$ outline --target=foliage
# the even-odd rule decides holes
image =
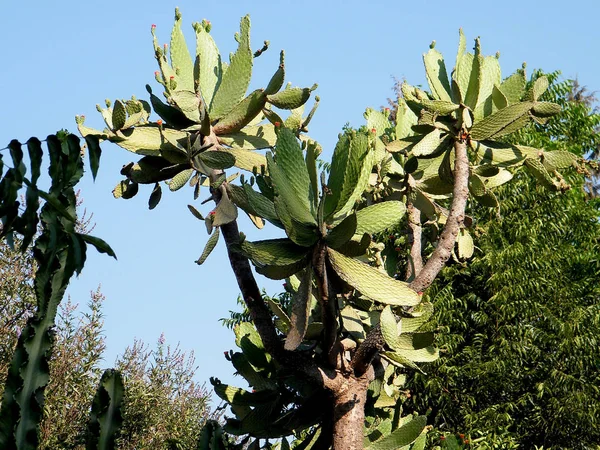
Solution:
[[[303,439],[293,446],[328,448],[424,448],[426,419],[422,416],[401,416],[406,368],[420,370],[416,362],[433,362],[438,356],[430,329],[423,328],[434,308],[421,299],[450,256],[457,240],[456,257],[464,261],[473,255],[472,221],[463,221],[468,194],[485,207],[499,207],[493,191],[514,178],[510,169],[525,167],[548,189],[565,192],[569,187],[558,171],[574,166],[583,171],[583,161],[567,151],[550,151],[505,140],[532,122],[545,126],[561,107],[542,98],[549,86],[548,77],[539,76],[527,87],[524,69],[502,80],[497,56],[483,57],[477,38],[473,55],[466,52],[466,40],[461,30],[455,71],[449,79],[442,55],[432,45],[424,60],[430,93],[404,83],[394,126],[386,112],[366,110],[367,126],[340,134],[327,175],[316,171],[321,147],[303,135],[315,109],[303,120],[299,109],[309,98],[311,89],[282,88],[284,60],[266,88],[244,97],[251,74],[253,57],[249,42],[249,18],[242,18],[237,50],[225,66],[209,33],[210,23],[194,24],[198,43],[194,63],[181,33],[181,15],[177,9],[170,44],[170,60],[154,38],[158,64],[157,81],[165,88],[166,105],[150,92],[152,107],[162,119],[150,122],[151,105],[133,98],[100,110],[108,127],[102,132],[85,127],[82,117],[77,119],[81,134],[111,141],[143,157],[122,170],[127,178],[114,189],[115,197],[129,198],[137,193],[139,183],[156,183],[148,205],[153,209],[161,198],[160,182],[167,180],[170,190],[180,189],[189,181],[196,199],[201,185],[208,185],[217,207],[205,216],[190,204],[192,215],[206,223],[210,237],[198,262],[202,265],[222,235],[247,309],[226,323],[234,326],[238,351],[226,355],[253,390],[249,391],[211,380],[217,394],[229,404],[234,415],[223,428],[259,449],[262,441],[294,435]],[[237,208],[244,210],[260,229],[266,220],[286,232],[284,238],[250,242],[237,230]],[[396,239],[377,242],[385,231],[401,224],[411,235],[408,283],[396,279],[399,265]],[[275,279],[285,279],[289,295],[278,302],[262,295],[250,270],[249,260],[260,274]],[[234,165],[253,174],[238,185],[222,171]],[[426,246],[414,244],[422,226],[426,226]],[[270,106],[293,111],[285,121]],[[264,158],[251,150],[269,148]],[[426,265],[420,262],[434,248]],[[285,438],[277,446],[290,447]]]
[[[433,422],[440,429],[465,434],[484,448],[510,448],[518,444],[526,448],[592,448],[600,443],[597,420],[600,407],[597,346],[597,332],[600,321],[598,277],[600,273],[598,237],[600,233],[598,201],[587,201],[582,178],[572,172],[566,175],[574,188],[562,195],[549,194],[525,173],[518,173],[514,182],[498,190],[500,208],[497,214],[474,206],[470,212],[477,224],[475,243],[478,249],[476,256],[468,266],[456,264],[445,269],[432,295],[435,307],[434,320],[439,326],[438,343],[445,355],[431,366],[426,377],[416,374],[409,384],[413,394],[409,408],[419,410],[430,408]],[[542,130],[537,125],[523,130],[514,138],[532,145],[586,155],[598,145],[597,125],[600,118],[587,104],[570,100],[573,82],[558,82],[556,74],[550,74],[551,83],[546,98],[562,105],[563,111]],[[493,441],[502,443],[499,447],[491,445]]]
[[[163,447],[172,442],[181,442],[184,448],[191,448],[198,438],[201,427],[210,414],[208,406],[208,392],[192,380],[196,371],[193,354],[187,355],[176,348],[172,350],[161,338],[156,349],[150,350],[148,346],[137,340],[114,364],[124,376],[125,389],[124,404],[122,410],[124,420],[117,448],[148,448],[152,446]],[[102,374],[101,363],[105,347],[105,339],[103,334],[102,305],[104,297],[98,290],[92,293],[86,312],[78,316],[78,307],[68,299],[60,307],[57,320],[55,350],[50,361],[50,380],[46,390],[44,408],[45,412],[40,427],[40,449],[68,448],[83,449],[85,445],[87,422],[93,396]],[[3,362],[0,366],[0,374],[8,371],[9,357],[16,343],[18,330],[25,320],[20,317],[19,308],[14,308],[14,313],[6,316],[6,320],[17,324],[5,334],[7,350],[0,352]],[[28,259],[26,254],[14,253],[3,243],[0,248],[14,257],[9,260],[15,267],[26,266]],[[0,302],[5,311],[11,311],[15,300],[7,295],[1,295]],[[24,296],[33,295],[28,278],[22,278],[20,289]],[[3,294],[11,291],[0,289]]]
[[[74,187],[83,175],[83,159],[78,137],[64,132],[47,137],[46,144],[48,150],[51,185],[47,191],[39,189],[37,182],[40,176],[43,156],[41,141],[32,137],[27,143],[31,177],[26,177],[27,171],[22,144],[15,140],[11,141],[6,149],[10,151],[12,166],[4,170],[4,163],[0,155],[0,172],[3,176],[0,182],[0,217],[2,221],[1,237],[5,237],[8,245],[13,247],[16,233],[19,237],[21,253],[27,251],[34,238],[33,255],[36,267],[33,288],[37,302],[35,313],[29,318],[19,337],[6,378],[0,413],[0,446],[9,449],[25,449],[36,448],[39,443],[39,430],[44,404],[44,394],[49,378],[49,363],[55,339],[54,325],[58,308],[71,276],[82,271],[86,256],[87,243],[102,252],[115,256],[111,248],[101,239],[77,231],[75,210],[77,203]],[[20,209],[19,192],[26,186],[25,209]],[[88,142],[90,153],[96,153],[97,141],[92,138]],[[40,199],[46,200],[40,212]]]

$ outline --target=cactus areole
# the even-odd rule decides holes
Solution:
[[[230,405],[233,416],[227,419],[224,432],[249,438],[257,449],[269,439],[281,439],[280,449],[296,446],[345,450],[363,449],[424,448],[426,428],[425,417],[401,417],[404,373],[438,357],[432,333],[422,328],[433,311],[426,291],[449,258],[468,259],[474,251],[465,209],[468,199],[496,208],[494,188],[511,180],[513,170],[527,169],[551,190],[567,189],[557,170],[581,163],[571,154],[503,143],[502,138],[532,122],[544,124],[561,108],[539,99],[549,84],[543,76],[529,84],[522,69],[503,80],[496,56],[482,56],[478,38],[473,53],[468,53],[462,30],[455,68],[449,76],[442,56],[432,44],[424,59],[429,92],[404,83],[394,123],[390,121],[390,110],[366,110],[366,126],[340,134],[328,172],[318,175],[317,162],[322,147],[306,135],[319,99],[305,116],[305,108],[315,87],[284,86],[285,73],[284,54],[265,86],[248,93],[254,59],[269,47],[253,52],[250,45],[250,19],[244,16],[235,37],[238,47],[226,63],[211,36],[209,21],[194,24],[196,51],[190,54],[181,29],[181,15],[177,9],[169,46],[159,46],[153,25],[154,53],[160,70],[154,76],[163,89],[163,100],[148,86],[149,102],[133,98],[98,107],[107,125],[103,131],[87,128],[82,117],[77,120],[82,135],[110,141],[140,157],[123,168],[114,196],[129,199],[138,193],[138,184],[153,184],[149,207],[157,206],[164,182],[173,191],[189,185],[196,200],[203,186],[217,206],[205,216],[190,204],[192,215],[203,221],[210,236],[198,264],[202,264],[222,237],[251,321],[235,327],[237,351],[225,354],[249,385],[248,389],[228,386],[212,378],[216,394]],[[259,229],[269,223],[280,230],[280,238],[250,242],[238,231],[238,210],[243,211]],[[290,304],[264,299],[250,266],[263,276],[284,281]],[[439,230],[432,254],[423,256],[423,226]],[[226,443],[222,430],[212,423],[198,448],[212,448],[213,438]],[[396,240],[390,230],[405,227],[410,239],[406,248]],[[224,170],[234,167],[250,173],[228,177]],[[406,267],[406,282],[398,279],[398,267]]]

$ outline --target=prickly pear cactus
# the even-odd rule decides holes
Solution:
[[[407,174],[410,200],[428,217],[444,213],[434,200],[448,198],[452,193],[454,160],[453,147],[455,140],[466,141],[471,155],[470,194],[485,206],[498,206],[493,190],[513,178],[509,168],[524,166],[545,186],[552,190],[564,190],[569,188],[557,171],[579,164],[578,158],[570,153],[561,151],[547,152],[541,149],[507,143],[506,138],[531,123],[543,124],[560,111],[559,105],[539,100],[548,87],[548,79],[542,75],[528,84],[524,67],[502,80],[498,54],[491,56],[482,56],[479,38],[475,40],[474,54],[466,52],[466,39],[461,29],[456,63],[450,78],[442,54],[435,49],[435,41],[423,56],[429,93],[404,82],[394,127],[388,120],[388,114],[370,111],[368,121],[376,127],[385,147],[403,166],[403,176]],[[377,121],[383,125],[381,129],[375,125]]]
[[[107,127],[100,131],[86,127],[84,116],[75,118],[82,136],[95,136],[101,140],[109,140],[143,158],[124,167],[121,173],[126,177],[113,191],[115,197],[131,198],[137,193],[139,184],[155,184],[149,203],[151,210],[161,199],[161,182],[169,180],[169,189],[173,191],[181,188],[189,182],[195,190],[195,197],[212,169],[222,170],[234,166],[249,171],[266,166],[265,157],[254,150],[272,147],[275,142],[274,123],[285,123],[299,133],[306,130],[314,109],[306,118],[302,118],[302,111],[316,85],[309,88],[284,86],[285,68],[283,50],[280,56],[280,63],[271,79],[265,87],[246,94],[250,81],[255,58],[268,48],[268,41],[260,51],[253,52],[250,43],[250,20],[248,16],[242,18],[239,32],[235,36],[238,46],[227,64],[222,57],[210,33],[211,25],[207,20],[193,24],[196,37],[196,52],[190,53],[181,29],[182,19],[180,12],[176,9],[174,26],[171,33],[170,44],[159,45],[155,25],[151,28],[155,55],[159,69],[155,74],[156,81],[162,86],[164,100],[154,94],[152,88],[147,84],[150,102],[135,99],[106,101],[106,108],[99,108]],[[289,118],[284,121],[274,108],[291,111]],[[159,117],[155,120],[151,117],[152,111]]]

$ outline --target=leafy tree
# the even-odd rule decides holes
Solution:
[[[532,122],[545,125],[561,106],[541,99],[550,82],[541,76],[527,88],[523,69],[502,80],[497,56],[483,57],[477,38],[474,53],[466,53],[466,40],[461,30],[456,67],[449,79],[442,55],[432,46],[424,58],[430,93],[404,83],[395,127],[385,112],[366,110],[367,126],[340,134],[328,175],[317,176],[316,160],[322,148],[304,134],[316,108],[303,118],[303,108],[315,88],[284,88],[284,57],[268,85],[245,96],[254,61],[267,47],[251,52],[248,17],[243,18],[236,38],[238,48],[226,65],[212,39],[208,22],[194,24],[197,41],[195,58],[191,57],[181,31],[181,16],[178,10],[169,46],[159,47],[155,37],[155,53],[160,69],[156,77],[164,89],[165,104],[147,88],[157,120],[151,120],[151,104],[136,99],[115,101],[100,109],[107,126],[102,132],[85,126],[83,117],[76,118],[81,133],[87,138],[110,141],[142,157],[121,170],[126,178],[115,187],[114,196],[129,199],[138,193],[140,184],[154,184],[148,203],[151,210],[161,200],[163,180],[174,191],[190,183],[197,199],[201,186],[207,186],[217,207],[204,216],[190,204],[192,215],[205,222],[210,238],[197,264],[202,264],[222,236],[251,321],[239,323],[234,329],[239,350],[227,355],[236,369],[249,383],[253,392],[212,381],[217,394],[228,402],[235,417],[228,419],[225,430],[240,437],[253,448],[271,448],[270,439],[284,438],[277,446],[288,448],[287,436],[295,435],[295,448],[375,449],[392,448],[424,448],[426,417],[402,415],[401,401],[406,369],[438,358],[431,331],[421,328],[432,312],[432,304],[421,299],[455,250],[463,261],[473,255],[472,220],[464,220],[468,196],[488,207],[499,205],[493,190],[512,179],[511,167],[525,166],[546,188],[563,192],[570,187],[557,171],[583,162],[576,155],[505,142],[505,138]],[[286,237],[249,243],[237,226],[238,207],[261,229],[267,221],[284,231]],[[290,303],[263,298],[249,263],[264,277],[287,280]],[[212,422],[200,436],[199,449],[232,447]],[[408,265],[398,259],[401,242],[379,239],[383,232],[402,223],[407,234]],[[227,178],[224,170],[233,166],[252,172],[251,180]],[[399,266],[406,266],[406,283],[395,278]],[[253,150],[268,148],[266,156]],[[279,115],[291,111],[285,120]]]
[[[445,269],[431,294],[435,307],[434,322],[439,328],[438,343],[445,355],[429,367],[427,377],[416,373],[409,383],[411,391],[410,408],[421,411],[431,407],[431,419],[439,430],[460,433],[483,448],[510,448],[517,445],[527,448],[595,448],[599,443],[600,384],[597,333],[600,322],[600,288],[597,281],[600,274],[600,230],[598,200],[587,200],[586,182],[572,170],[565,174],[573,188],[562,195],[548,193],[525,172],[516,173],[514,182],[497,190],[500,207],[496,213],[476,206],[469,211],[476,223],[475,242],[478,249],[470,265],[456,263]],[[558,82],[556,73],[549,76],[553,82],[543,98],[561,104],[563,111],[542,128],[538,126],[525,128],[513,138],[528,144],[559,151],[567,150],[581,156],[593,154],[600,139],[596,131],[600,118],[587,103],[578,98],[576,82]]]
[[[205,389],[192,380],[196,371],[193,354],[188,355],[177,348],[171,349],[161,336],[156,349],[152,350],[141,341],[136,341],[115,363],[124,377],[123,423],[117,448],[161,448],[177,442],[185,448],[193,447],[206,420],[213,416],[208,406],[209,396]],[[82,450],[85,446],[87,422],[93,397],[102,374],[100,367],[105,347],[103,331],[102,310],[103,295],[98,290],[91,295],[87,312],[79,317],[76,305],[69,299],[60,307],[55,334],[55,350],[50,362],[50,377],[44,405],[45,413],[40,425],[39,449],[69,448]],[[35,310],[33,305],[22,300],[36,301],[32,290],[29,255],[16,252],[3,243],[0,247],[7,258],[2,260],[7,273],[23,274],[12,278],[4,278],[0,290],[0,305],[7,315],[2,317],[8,325],[2,335],[3,347],[0,353],[0,377],[5,378],[19,331]],[[18,292],[18,296],[10,294]]]

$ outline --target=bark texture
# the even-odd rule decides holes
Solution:
[[[423,268],[409,285],[415,292],[422,292],[430,286],[451,255],[456,239],[464,221],[466,204],[468,197],[469,162],[467,154],[466,141],[456,141],[454,147],[456,158],[455,158],[453,198],[452,205],[444,228],[441,234],[436,248]],[[362,375],[370,366],[371,362],[377,353],[383,349],[385,343],[379,325],[372,329],[358,348],[352,361],[352,366],[356,375]]]

